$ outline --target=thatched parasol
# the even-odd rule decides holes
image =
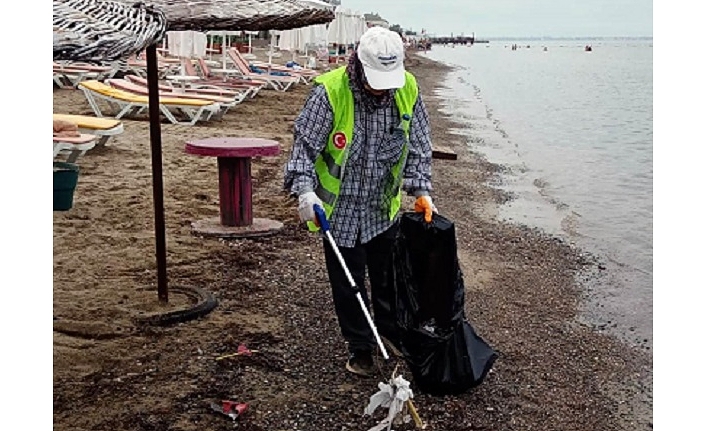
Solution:
[[[331,22],[334,17],[332,10],[319,7],[313,4],[291,0],[153,0],[145,2],[130,0],[53,0],[54,59],[85,61],[111,61],[127,57],[162,39],[166,31],[191,30],[201,31],[214,30],[283,30]]]
[[[53,60],[100,61],[112,61],[122,59],[143,50],[162,39],[165,33],[167,24],[166,17],[162,11],[138,3],[130,6],[120,3],[96,0],[53,0]]]
[[[155,0],[139,3],[123,0],[54,0],[54,60],[82,60],[86,61],[113,60],[119,55],[125,57],[146,47],[149,96],[150,139],[151,143],[157,266],[158,297],[161,302],[168,302],[166,263],[166,240],[164,212],[161,137],[156,46],[167,30],[282,30],[329,22],[335,18],[332,11],[307,6],[294,0],[202,0],[196,1],[174,0]]]
[[[315,24],[327,23],[333,20],[334,16],[332,11],[294,0],[149,0],[144,2],[163,11],[167,19],[169,31],[190,30],[202,31],[215,30],[250,30],[254,31],[275,30],[283,30],[302,27]],[[132,4],[132,0],[117,0],[126,4]]]

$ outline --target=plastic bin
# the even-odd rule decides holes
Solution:
[[[63,162],[53,162],[53,211],[66,211],[72,208],[74,192],[77,184],[79,173],[79,167],[75,164]]]

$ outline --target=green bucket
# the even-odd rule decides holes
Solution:
[[[66,211],[72,208],[74,192],[77,184],[79,173],[79,168],[76,164],[61,162],[53,162],[53,211]]]

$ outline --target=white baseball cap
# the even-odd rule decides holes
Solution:
[[[399,34],[379,26],[375,26],[370,28],[361,36],[357,51],[357,55],[362,64],[367,82],[374,89],[380,90],[402,88],[405,83],[404,54],[404,48],[402,40]]]

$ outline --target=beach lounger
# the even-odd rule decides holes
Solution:
[[[134,115],[144,112],[149,106],[148,96],[137,94],[114,88],[107,84],[93,80],[81,82],[78,87],[83,93],[97,117],[105,117],[98,103],[99,100],[105,101],[116,112],[114,117],[118,119],[128,115]],[[221,111],[220,105],[209,100],[168,97],[160,97],[159,110],[173,124],[193,125],[199,121],[205,121]],[[179,121],[172,110],[184,115],[189,121]]]
[[[98,138],[96,135],[90,134],[81,134],[77,137],[55,136],[53,138],[53,158],[55,159],[61,154],[68,154],[65,161],[68,163],[75,163],[77,159],[95,146]]]
[[[228,50],[228,54],[231,60],[234,64],[238,72],[243,78],[264,81],[267,83],[267,87],[275,90],[281,92],[287,91],[294,84],[301,81],[300,75],[282,75],[271,73],[256,73],[251,70],[249,64],[239,57]]]
[[[159,83],[158,87],[160,91],[181,93],[184,96],[189,96],[193,94],[202,95],[219,96],[227,98],[232,98],[238,104],[248,96],[247,90],[243,91],[235,88],[231,89],[215,86],[192,88],[194,87],[178,88],[165,81]],[[126,75],[124,79],[146,88],[148,87],[148,83],[147,79],[136,75]]]
[[[246,60],[242,53],[241,53],[234,47],[230,47],[229,52],[231,59],[238,56],[242,63],[262,69],[269,73],[273,71],[288,73],[293,76],[300,76],[300,82],[308,84],[315,78],[320,75],[320,73],[311,69],[303,69],[305,68],[297,69],[280,65],[257,61],[250,61]]]
[[[160,90],[160,97],[182,98],[204,100],[218,103],[221,107],[221,112],[217,114],[217,118],[221,117],[232,107],[241,101],[234,98],[214,95],[192,94],[188,95],[174,91],[170,91]],[[125,79],[109,79],[104,82],[112,87],[132,93],[140,95],[148,96],[149,92],[148,87],[130,81]]]
[[[120,135],[124,130],[123,123],[119,120],[104,118],[100,118],[84,115],[57,114],[53,114],[53,119],[67,121],[76,124],[80,132],[85,133],[89,133],[98,136],[97,147],[104,146],[111,136]]]
[[[251,79],[240,76],[240,72],[234,69],[232,74],[226,74],[218,75],[212,72],[208,61],[203,58],[199,57],[197,61],[203,77],[206,79],[216,81],[226,82],[228,86],[245,87],[250,89],[251,98],[257,95],[259,91],[268,85],[266,81],[261,79]]]
[[[190,85],[195,88],[202,88],[211,86],[215,86],[228,89],[238,89],[246,92],[247,96],[251,98],[255,97],[261,89],[268,85],[265,80],[252,80],[239,77],[217,76],[212,73],[205,59],[199,57],[198,62],[203,75],[199,75],[193,65],[189,62],[184,63],[184,69],[187,75],[192,76],[199,76],[203,81],[191,82]]]
[[[126,64],[128,72],[141,76],[147,77],[147,64],[146,60],[142,60],[133,55],[127,59]],[[174,64],[173,62],[164,62],[158,60],[158,75],[159,79],[164,79],[168,75],[177,72],[179,67],[178,64]]]
[[[75,88],[81,82],[85,80],[94,79],[99,80],[104,78],[113,71],[113,68],[106,66],[100,66],[72,63],[61,64],[54,61],[53,66],[53,80],[59,88],[67,89],[68,88]]]
[[[257,61],[259,62],[251,62],[247,63],[252,67],[257,68],[267,72],[267,73],[278,72],[287,73],[292,76],[298,76],[300,80],[300,83],[307,84],[311,83],[320,73],[311,69],[298,69],[285,66]]]

